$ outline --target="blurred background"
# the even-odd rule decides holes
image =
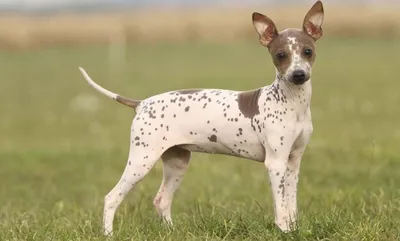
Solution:
[[[301,28],[303,18],[315,1],[309,0],[109,0],[0,0],[0,174],[2,181],[0,192],[1,214],[0,230],[14,230],[14,234],[33,234],[35,229],[45,225],[50,217],[68,217],[69,222],[59,221],[52,224],[54,229],[67,230],[83,224],[82,233],[99,231],[102,197],[112,188],[122,173],[128,153],[130,126],[134,113],[131,109],[110,100],[89,87],[78,71],[78,66],[83,66],[95,81],[106,88],[125,96],[140,99],[175,89],[198,88],[212,88],[247,90],[271,84],[274,79],[275,71],[268,51],[260,45],[251,21],[252,11],[260,12],[272,18],[279,30],[291,27]],[[396,0],[325,0],[324,36],[317,42],[317,57],[313,70],[313,86],[312,109],[314,132],[304,158],[300,184],[300,207],[310,213],[330,215],[336,204],[341,203],[350,210],[342,215],[357,223],[373,236],[376,227],[400,227],[378,214],[384,209],[392,216],[400,215],[398,205],[390,205],[389,200],[399,200],[398,184],[400,180],[399,148],[400,138],[400,80],[398,72],[400,65],[400,2]],[[227,213],[240,208],[248,208],[249,219],[260,210],[250,199],[256,200],[271,213],[271,201],[265,176],[259,163],[238,161],[233,157],[195,154],[187,177],[184,182],[176,206],[191,215],[194,201],[211,213],[214,207]],[[140,189],[140,195],[129,201],[124,212],[130,213],[139,200],[146,199],[139,214],[146,210],[153,218],[152,199],[161,181],[162,166],[159,162]],[[16,229],[15,223],[23,223],[23,219],[35,223],[23,229]],[[351,216],[352,210],[365,210],[365,216]],[[350,228],[346,221],[337,225],[339,231]],[[93,228],[87,226],[82,220],[93,220]],[[370,220],[368,210],[377,215]],[[372,194],[377,197],[373,201],[367,198]],[[22,210],[30,215],[21,217]],[[359,240],[351,237],[344,240]],[[129,230],[129,223],[123,227]]]
[[[107,44],[122,42],[135,43],[139,42],[186,41],[235,41],[254,38],[253,30],[249,20],[249,14],[256,10],[265,12],[283,27],[292,26],[298,27],[307,7],[313,4],[313,0],[276,0],[272,1],[252,0],[247,1],[229,0],[202,1],[197,0],[55,0],[0,0],[0,7],[1,15],[0,38],[2,47],[20,48],[47,47],[53,45],[67,44],[71,45],[100,43]],[[328,0],[324,2],[327,7],[326,35],[344,37],[394,37],[399,36],[399,21],[398,13],[400,3],[395,0]]]

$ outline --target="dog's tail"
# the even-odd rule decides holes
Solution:
[[[79,67],[79,69],[81,72],[83,76],[89,84],[90,85],[95,89],[106,96],[120,103],[133,108],[136,109],[138,105],[139,105],[141,101],[139,100],[135,100],[124,97],[118,94],[112,92],[102,87],[93,81],[83,68]]]

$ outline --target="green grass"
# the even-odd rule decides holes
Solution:
[[[97,93],[86,84],[76,67],[83,66],[96,81],[107,88],[130,97],[143,98],[169,90],[185,88],[221,88],[241,90],[254,88],[272,83],[274,72],[268,52],[254,41],[250,43],[222,44],[179,44],[137,45],[128,47],[124,65],[109,65],[108,48],[99,46],[37,50],[21,52],[3,52],[0,56],[0,95],[2,99],[0,105],[0,240],[102,240],[101,227],[103,197],[118,181],[125,165],[129,144],[129,128],[134,113],[128,108],[113,102]],[[273,224],[272,202],[266,173],[262,164],[231,157],[216,155],[195,154],[181,188],[177,192],[173,206],[174,230],[162,225],[152,206],[152,201],[161,182],[162,166],[160,162],[128,197],[118,210],[115,223],[115,240],[392,240],[398,240],[400,231],[400,155],[399,151],[400,135],[400,93],[399,89],[400,47],[397,40],[323,39],[318,46],[316,63],[313,72],[313,96],[312,105],[314,133],[302,163],[299,190],[300,230],[290,234],[281,234]]]

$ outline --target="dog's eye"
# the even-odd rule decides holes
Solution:
[[[311,49],[305,49],[304,52],[305,56],[309,56],[308,57],[312,56],[313,52]]]
[[[279,53],[277,53],[276,56],[278,60],[283,60],[287,57],[285,53],[281,52]]]

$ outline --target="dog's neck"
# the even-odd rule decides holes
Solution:
[[[298,107],[298,109],[305,109],[309,107],[310,106],[312,91],[311,77],[308,81],[300,85],[296,85],[293,83],[285,79],[277,74],[274,83],[273,81],[273,85],[277,87],[279,86],[280,91],[285,95],[288,102]]]

